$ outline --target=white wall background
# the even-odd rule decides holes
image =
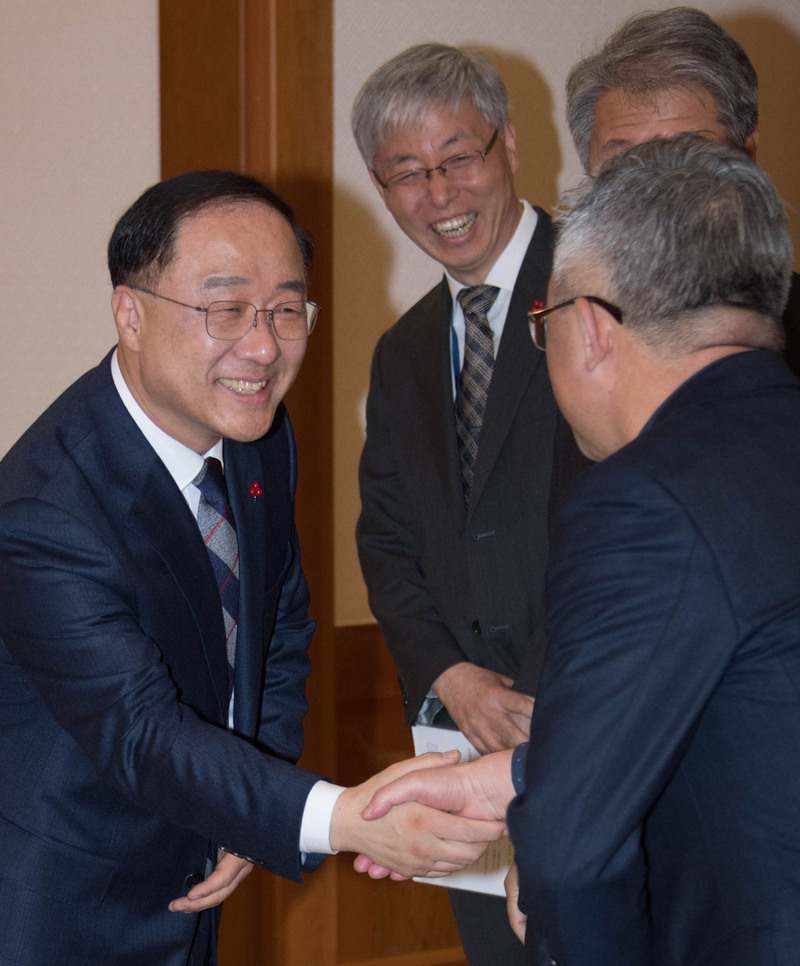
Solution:
[[[115,340],[104,248],[117,217],[159,175],[158,0],[2,0],[2,29],[0,33],[0,303],[0,379],[4,412],[0,425],[0,454],[4,453],[40,412],[80,374],[98,362]]]

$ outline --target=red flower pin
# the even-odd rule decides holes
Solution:
[[[263,491],[260,483],[255,479],[250,486],[248,492],[253,498],[255,503],[257,498],[263,495]]]
[[[531,311],[539,311],[545,307],[544,303],[539,300],[534,300]]]

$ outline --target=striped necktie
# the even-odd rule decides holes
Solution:
[[[205,544],[218,586],[225,627],[229,683],[232,690],[235,659],[239,602],[239,566],[238,543],[234,519],[227,498],[227,491],[220,461],[214,458],[206,458],[203,467],[193,482],[201,494],[198,511],[198,525]]]
[[[480,285],[463,289],[456,295],[464,311],[465,323],[465,342],[464,361],[460,376],[455,404],[455,415],[465,504],[468,509],[481,428],[494,364],[493,333],[488,321],[488,313],[499,292],[499,288],[489,285]]]

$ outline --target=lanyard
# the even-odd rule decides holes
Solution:
[[[451,323],[451,340],[452,362],[452,367],[454,386],[454,396],[457,394],[460,371],[460,367],[459,348],[458,341],[454,326]]]

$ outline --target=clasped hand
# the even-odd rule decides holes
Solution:
[[[460,828],[459,823],[466,822],[484,836],[484,845],[471,860],[446,871],[455,871],[478,858],[488,844],[505,834],[505,818],[508,805],[515,794],[511,778],[511,751],[503,751],[481,757],[472,763],[440,765],[442,756],[423,756],[411,762],[423,762],[423,767],[405,768],[404,772],[392,777],[391,783],[376,788],[370,800],[361,811],[361,817],[368,822],[385,821],[393,816],[398,810],[414,804],[430,812],[439,810],[438,827],[440,833],[446,834],[448,829]],[[373,878],[383,878],[388,875],[397,880],[408,876],[394,861],[383,861],[363,848],[353,864],[357,871],[367,873]],[[389,777],[388,769],[370,781]],[[433,875],[414,871],[413,875]],[[409,761],[400,764],[408,767]]]
[[[374,878],[441,877],[470,865],[482,855],[488,844],[506,834],[505,807],[513,794],[513,788],[503,803],[503,792],[480,790],[475,780],[490,770],[469,771],[487,758],[467,766],[458,765],[459,752],[430,753],[394,764],[358,786],[343,790],[336,804],[330,826],[331,849],[359,853],[354,865],[358,871],[366,871]],[[171,901],[170,911],[192,913],[215,906],[229,896],[253,868],[245,859],[220,852],[214,871],[207,879],[190,889],[186,896]],[[486,757],[492,759],[511,754],[503,752]],[[505,769],[510,774],[510,760]]]
[[[504,813],[472,815],[461,809],[439,804],[436,795],[415,794],[420,776],[437,773],[447,776],[457,768],[458,752],[430,753],[393,765],[358,786],[344,791],[338,800],[331,824],[330,839],[332,849],[359,852],[358,862],[368,867],[358,871],[368,871],[377,879],[393,873],[394,879],[418,876],[439,877],[461,869],[477,860],[490,842],[501,838],[506,832]],[[447,783],[447,777],[438,780]]]
[[[460,662],[443,671],[432,685],[433,690],[445,706],[458,728],[482,755],[512,748],[528,739],[534,702],[533,698],[514,689],[512,678],[467,662]]]

